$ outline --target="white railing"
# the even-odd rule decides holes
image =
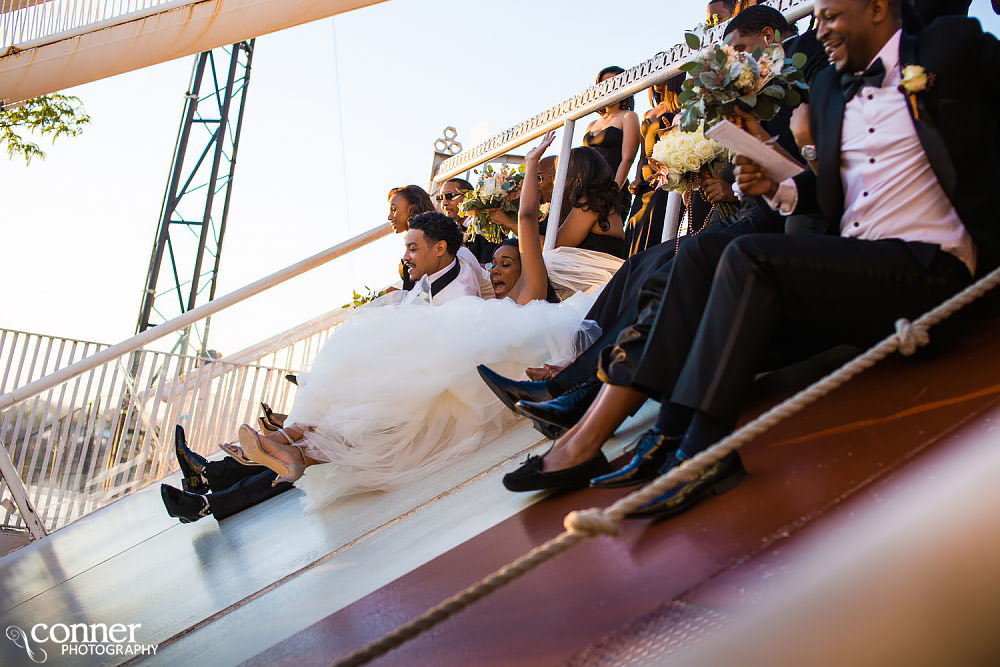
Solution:
[[[24,488],[25,495],[43,529],[51,531],[169,474],[177,468],[172,446],[174,424],[184,425],[195,450],[211,454],[217,443],[231,440],[234,424],[253,421],[260,398],[265,396],[280,410],[290,404],[292,387],[282,376],[297,369],[210,362],[192,357],[140,350],[94,367],[7,410],[0,415],[0,438]],[[13,511],[17,504],[14,489],[4,489],[5,498],[0,499],[0,526],[10,529],[30,528],[27,517]]]
[[[0,55],[10,47],[26,48],[70,36],[77,33],[139,18],[161,11],[186,4],[193,4],[199,0],[0,0]]]
[[[280,410],[289,405],[292,387],[282,376],[306,367],[333,327],[347,315],[344,311],[334,311],[215,363],[143,349],[146,345],[389,234],[384,224],[111,347],[96,348],[84,359],[56,354],[57,361],[0,386],[0,433],[3,441],[0,450],[0,525],[28,528],[36,538],[169,473],[174,467],[172,449],[173,423],[185,424],[195,450],[206,452],[231,435],[238,424],[255,416],[257,401],[264,397]],[[477,147],[444,161],[434,180],[438,182],[500,156],[561,125],[565,128],[551,214],[557,220],[574,120],[674,75],[692,52],[680,44],[630,70],[536,116]],[[810,12],[812,0],[780,0],[780,7],[792,21]],[[26,359],[50,350],[49,342],[36,344],[37,354],[20,353]],[[721,38],[722,25],[704,34],[709,42]]]

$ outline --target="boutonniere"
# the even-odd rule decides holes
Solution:
[[[924,67],[917,65],[907,65],[902,70],[902,81],[899,87],[899,91],[905,94],[913,112],[914,118],[919,119],[919,115],[916,100],[916,94],[927,90],[933,83],[935,75],[932,73],[927,73]]]

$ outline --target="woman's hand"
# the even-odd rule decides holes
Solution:
[[[532,160],[535,161],[539,160],[542,156],[547,148],[551,145],[555,137],[555,130],[551,130],[545,134],[540,144],[528,151],[525,157],[526,161]]]
[[[489,209],[487,215],[490,222],[510,231],[517,232],[517,222],[516,218],[503,212],[499,209]]]

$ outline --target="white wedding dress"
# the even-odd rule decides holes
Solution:
[[[507,376],[522,377],[525,368],[548,362],[564,365],[600,335],[598,326],[582,319],[595,298],[580,293],[558,305],[537,300],[521,307],[508,299],[481,299],[466,296],[434,307],[418,294],[405,293],[401,304],[398,292],[391,299],[376,301],[360,309],[336,329],[317,356],[299,391],[286,423],[313,428],[299,444],[311,457],[331,463],[311,466],[299,482],[314,508],[351,493],[395,488],[422,477],[493,441],[516,419],[482,382],[475,367],[482,363]]]

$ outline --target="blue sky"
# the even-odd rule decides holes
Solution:
[[[680,41],[683,30],[703,19],[703,3],[678,1],[605,3],[566,0],[487,2],[479,0],[393,0],[354,12],[258,38],[220,275],[220,295],[385,221],[387,188],[394,185],[428,182],[433,142],[447,124],[456,127],[466,148],[591,85],[597,71],[609,63],[629,67]],[[3,199],[5,305],[0,315],[0,327],[113,342],[127,338],[133,331],[192,59],[186,58],[68,90],[82,98],[94,121],[81,137],[43,145],[49,157],[25,167],[23,162],[0,161],[0,195]],[[392,277],[402,241],[394,236],[256,299],[214,323],[212,346],[228,353],[342,304],[354,287],[385,285]],[[973,10],[995,34],[1000,25],[987,0],[974,0]],[[644,96],[637,99],[639,112],[649,107]],[[339,59],[339,87],[335,75],[335,52]],[[338,119],[338,92],[344,116]]]

